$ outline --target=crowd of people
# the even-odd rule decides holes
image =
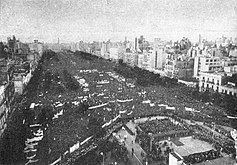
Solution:
[[[231,138],[231,136],[230,131],[227,130],[222,127],[222,126],[214,124],[215,123],[209,123],[205,122],[203,123],[206,127],[207,126],[211,129],[213,129],[217,132],[223,135],[224,136]]]
[[[159,135],[167,133],[174,133],[182,131],[186,131],[187,129],[183,127],[180,126],[179,123],[173,123],[170,119],[166,118],[162,119],[158,119],[149,121],[142,123],[139,124],[139,127],[146,133],[152,133],[155,137],[155,135]]]
[[[191,92],[186,87],[179,85],[174,88],[171,86],[159,86],[146,87],[138,85],[132,86],[128,86],[125,81],[127,80],[113,70],[115,64],[102,59],[88,59],[78,54],[68,56],[67,54],[60,53],[57,60],[42,66],[44,71],[50,71],[52,79],[51,86],[48,87],[49,90],[42,93],[38,93],[36,103],[54,105],[54,113],[57,113],[63,109],[63,115],[57,119],[53,120],[53,124],[50,127],[50,146],[52,155],[57,155],[73,144],[78,141],[82,141],[91,135],[86,130],[90,118],[101,118],[104,124],[109,122],[118,116],[125,119],[129,118],[133,119],[141,117],[146,117],[158,115],[172,115],[187,119],[191,119],[199,121],[208,121],[212,120],[222,124],[227,123],[221,109],[215,106],[196,101],[185,93]],[[188,134],[184,128],[166,120],[165,120],[160,123],[145,123],[143,127],[144,131],[161,134],[171,130],[180,131],[180,134]],[[74,90],[69,90],[69,82],[67,77],[71,79],[76,78],[73,76],[83,79],[88,83],[88,87],[82,87]],[[81,109],[80,105],[84,102],[88,103],[88,107],[100,105],[104,105],[94,109],[89,109],[83,113],[77,113]],[[168,110],[163,107],[159,106],[159,104],[165,104],[169,106],[175,107],[175,110]],[[193,108],[196,111],[187,111],[185,107]],[[95,70],[92,72],[80,72],[80,70]],[[100,84],[97,83],[105,80],[110,83]],[[148,100],[151,104],[143,103]],[[55,86],[60,86],[60,88],[56,88]],[[87,88],[87,90],[83,90],[83,88]],[[76,81],[73,81],[74,86]],[[64,76],[69,74],[70,76]]]
[[[209,160],[215,159],[220,157],[220,153],[218,151],[212,150],[210,150],[205,152],[199,153],[195,153],[184,157],[184,162],[188,165],[189,165],[202,162]]]
[[[227,137],[216,134],[209,130],[199,125],[191,125],[190,128],[191,129],[195,130],[196,132],[193,137],[193,138],[197,138],[201,140],[205,141],[211,144],[215,147],[218,152],[223,152],[229,154],[233,154],[235,151],[234,145],[234,141],[230,139]]]

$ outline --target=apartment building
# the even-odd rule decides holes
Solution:
[[[221,85],[223,85],[223,81],[226,75],[225,72],[209,71],[207,72],[200,72],[199,83],[200,90],[212,89],[214,91],[221,92]]]
[[[13,77],[12,73],[13,69],[13,67],[10,62],[4,59],[1,59],[0,62],[0,68],[1,72],[0,79],[0,137],[6,128],[7,124],[7,122],[6,124],[7,119],[11,112],[11,107],[14,97],[14,85],[12,81]]]
[[[153,48],[150,60],[152,61],[150,61],[151,63],[151,68],[154,69],[158,69],[162,70],[164,68],[167,56],[168,56],[166,52],[165,54],[165,49],[162,47],[153,47]]]
[[[200,72],[217,71],[223,70],[222,69],[222,61],[220,57],[206,56],[196,56],[194,59],[194,75],[192,75],[196,78],[199,78],[200,74]]]
[[[129,51],[126,51],[124,54],[123,58],[123,62],[131,66],[133,66],[137,65],[138,57],[137,53]]]
[[[188,80],[192,78],[193,77],[194,59],[189,57],[185,55],[173,54],[168,54],[166,61],[165,67],[164,70],[167,76],[170,77],[178,79]]]
[[[200,72],[199,84],[200,90],[200,91],[204,91],[208,89],[209,90],[216,91],[220,93],[223,93],[235,96],[237,96],[237,87],[236,87],[230,83],[226,82],[227,73],[223,71],[217,72],[219,71],[210,71],[208,72]]]

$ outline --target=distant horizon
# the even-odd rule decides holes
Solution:
[[[64,40],[63,38],[59,38],[61,44],[62,43],[77,43],[81,41],[89,43],[96,42],[105,42],[110,40],[112,42],[123,42],[125,39],[125,37],[127,38],[127,41],[134,42],[135,40],[135,38],[140,38],[138,37],[143,36],[147,42],[154,42],[155,37],[156,38],[160,38],[162,42],[163,41],[173,41],[173,42],[182,40],[183,38],[187,38],[193,43],[195,43],[199,41],[199,33],[195,38],[195,39],[190,38],[184,35],[176,38],[169,38],[165,39],[159,36],[147,36],[140,34],[142,35],[137,36],[133,38],[126,36],[125,35],[121,40],[117,40],[110,38],[109,38],[106,40],[98,39],[100,40],[84,40],[72,41]],[[34,39],[33,35],[31,39],[29,39],[25,40],[13,34],[11,35],[3,37],[0,36],[0,42],[7,42],[7,38],[10,37],[12,40],[13,35],[17,38],[16,39],[23,43],[31,43],[35,41],[33,40],[38,40],[39,42],[46,43],[58,43],[58,38],[55,38],[52,42],[41,40],[36,37]],[[228,39],[232,38],[233,42],[236,37],[237,39],[237,34],[232,36],[230,35],[228,36],[223,34],[215,37],[209,37],[201,35],[201,39],[204,40],[211,41],[215,41],[220,38],[222,38],[222,36],[227,37],[227,39]]]
[[[29,42],[35,39],[49,43],[55,43],[59,37],[62,42],[77,42],[82,40],[87,42],[90,41],[106,41],[110,39],[113,41],[123,41],[126,36],[130,41],[142,35],[149,40],[156,38],[161,38],[164,40],[179,40],[184,37],[188,38],[193,42],[197,42],[199,33],[208,40],[215,40],[223,35],[229,37],[237,38],[237,6],[237,0],[224,1],[220,0],[178,0],[174,1],[164,0],[126,0],[122,1],[118,0],[16,0],[0,0],[0,40],[6,40],[6,37],[14,35],[23,42]]]

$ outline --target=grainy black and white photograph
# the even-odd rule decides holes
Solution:
[[[232,0],[0,0],[0,165],[237,165],[237,0]]]

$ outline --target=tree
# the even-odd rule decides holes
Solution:
[[[90,132],[97,137],[103,137],[106,133],[105,129],[103,127],[102,129],[103,120],[104,119],[100,118],[91,117],[89,120],[88,127]]]
[[[217,105],[220,105],[222,101],[221,96],[221,95],[217,90],[213,95],[212,93],[211,99],[212,97],[212,102]]]
[[[83,102],[79,105],[79,107],[77,111],[79,113],[85,114],[87,111],[89,107],[89,104],[85,101]]]
[[[201,98],[203,102],[209,102],[210,100],[210,94],[209,90],[207,90],[201,94]]]
[[[123,60],[121,59],[119,59],[118,62],[119,64],[123,64]]]

